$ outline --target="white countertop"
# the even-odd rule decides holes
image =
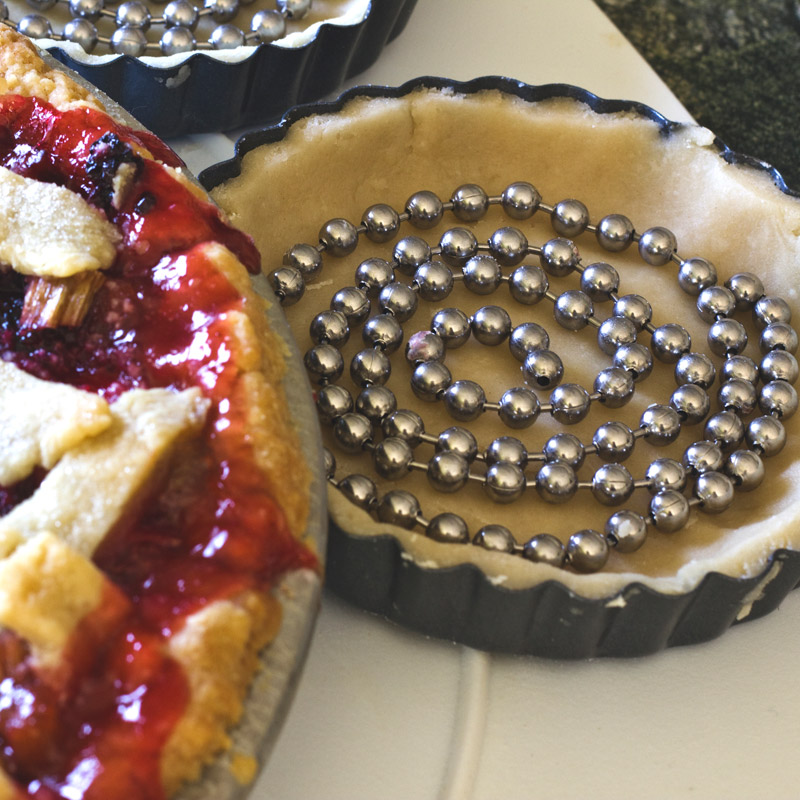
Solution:
[[[326,595],[307,666],[281,737],[252,794],[252,800],[462,800],[678,798],[778,799],[800,797],[793,766],[800,729],[800,597],[796,593],[767,618],[736,627],[715,642],[635,660],[558,661],[490,655],[407,632]],[[505,75],[533,83],[574,83],[602,96],[643,101],[672,119],[689,120],[688,113],[591,0],[419,0],[405,32],[387,48],[375,66],[351,83],[398,84],[424,73],[464,80],[486,74]],[[221,135],[189,136],[173,143],[195,172],[234,153],[231,139]]]

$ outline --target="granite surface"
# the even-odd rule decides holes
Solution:
[[[699,123],[711,129],[732,149],[770,163],[780,171],[790,188],[800,192],[800,0],[594,0],[645,58]]]

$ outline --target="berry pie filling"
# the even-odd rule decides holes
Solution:
[[[0,266],[0,358],[37,377],[91,391],[112,403],[131,389],[199,389],[210,404],[200,436],[179,445],[168,474],[139,499],[136,514],[124,513],[92,557],[107,578],[100,606],[81,620],[71,636],[58,669],[37,668],[25,640],[7,629],[0,636],[0,762],[21,795],[38,798],[164,798],[159,765],[164,746],[189,701],[189,686],[180,664],[166,652],[165,643],[181,629],[187,617],[218,600],[235,599],[248,591],[267,592],[276,578],[291,569],[318,567],[314,556],[292,534],[285,515],[266,484],[247,431],[247,396],[241,389],[242,369],[235,358],[238,345],[232,321],[246,302],[214,260],[221,244],[252,272],[259,270],[259,256],[250,239],[222,222],[216,209],[177,180],[169,168],[181,166],[175,155],[151,135],[120,126],[103,113],[87,108],[59,111],[40,99],[9,96],[0,99],[0,165],[22,176],[67,187],[103,213],[122,235],[115,261],[93,288],[87,312],[78,326],[29,324],[25,320],[26,292],[35,279]],[[0,517],[33,495],[46,473],[40,467],[18,484],[0,487]],[[141,154],[148,150],[161,164]]]

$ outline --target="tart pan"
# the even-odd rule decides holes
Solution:
[[[85,55],[79,46],[53,43],[45,46],[55,58],[79,74],[134,115],[146,128],[162,137],[227,130],[260,124],[276,119],[294,104],[315,101],[338,90],[347,79],[365,70],[376,61],[384,46],[403,31],[417,0],[379,0],[370,3],[365,17],[355,24],[343,25],[322,23],[313,38],[302,46],[288,47],[272,43],[224,52],[224,57],[206,51],[196,52],[185,59],[148,58],[140,59],[125,55],[99,58]]]
[[[330,525],[326,580],[330,588],[354,604],[423,633],[481,649],[559,658],[644,655],[671,646],[703,642],[718,636],[736,622],[758,617],[774,609],[800,579],[800,554],[792,548],[800,535],[793,527],[782,542],[731,575],[709,569],[683,586],[633,578],[609,591],[581,591],[581,578],[551,569],[544,579],[530,582],[530,586],[503,586],[502,565],[493,576],[471,563],[457,564],[451,558],[436,564],[436,547],[417,550],[423,536],[384,524],[369,524],[365,513],[358,509],[340,514]],[[237,188],[246,184],[248,164],[265,163],[257,178],[270,187],[269,159],[259,156],[259,148],[274,149],[282,158],[303,139],[307,130],[322,130],[330,118],[333,140],[355,136],[346,122],[340,123],[336,115],[372,115],[369,99],[404,100],[418,93],[435,92],[455,100],[478,101],[482,93],[501,96],[515,109],[524,104],[579,104],[582,114],[643,121],[657,140],[682,142],[688,130],[698,131],[698,147],[710,169],[744,181],[758,197],[797,216],[796,195],[773,167],[732,151],[707,131],[671,122],[649,107],[633,102],[601,99],[581,89],[565,85],[530,86],[509,79],[490,77],[463,83],[427,76],[394,88],[367,86],[350,90],[333,103],[293,108],[278,125],[241,137],[234,158],[203,171],[199,178],[237,223],[248,229],[236,200]],[[307,209],[315,191],[302,183],[318,176],[298,165],[296,191]],[[314,218],[307,241],[312,241],[320,225],[331,216],[359,214],[358,208],[337,215],[326,205]],[[472,159],[486,153],[490,148],[477,132],[470,141]],[[400,206],[406,197],[386,197],[385,179],[383,192],[370,200]],[[675,224],[663,219],[633,220],[636,225]],[[480,179],[458,174],[451,188]],[[279,185],[276,191],[285,206],[287,189]],[[267,255],[275,260],[271,270],[281,265],[278,252]],[[796,440],[791,433],[785,451],[790,452]],[[536,181],[536,176],[520,176],[515,179]],[[296,243],[284,241],[284,250]],[[501,188],[485,187],[490,194]],[[627,209],[603,209],[625,213]]]

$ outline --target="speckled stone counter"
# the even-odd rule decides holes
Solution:
[[[800,192],[800,0],[595,0],[662,78],[699,123],[711,129],[731,148],[768,162],[778,169],[792,189]]]

